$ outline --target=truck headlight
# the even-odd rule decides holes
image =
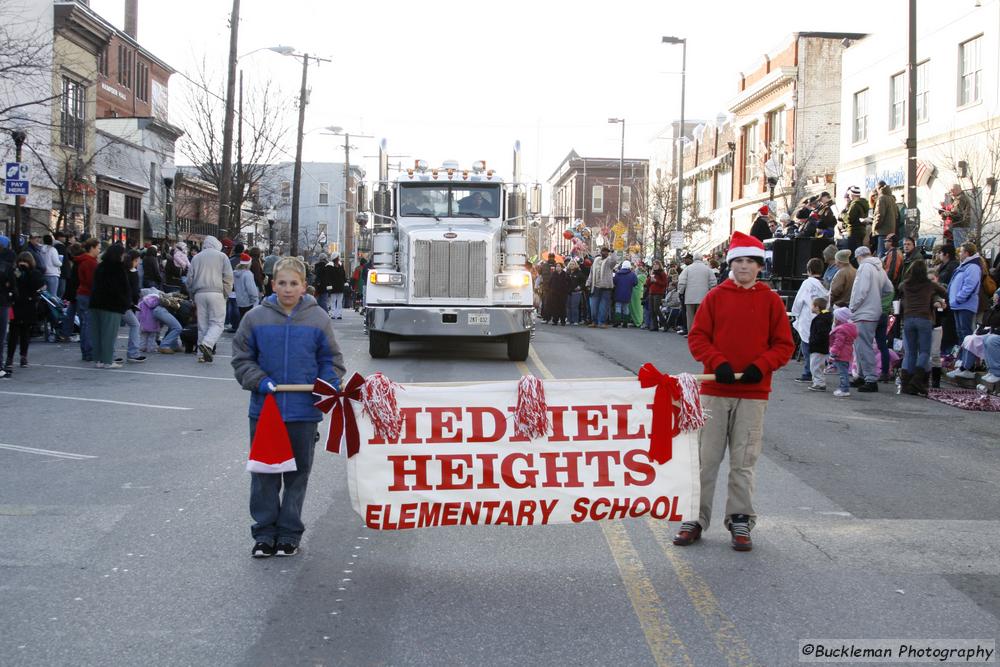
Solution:
[[[369,271],[369,277],[370,283],[374,285],[403,285],[404,281],[404,277],[401,273],[391,272],[385,272]]]
[[[502,273],[495,276],[495,286],[498,288],[522,288],[531,285],[531,277],[529,273],[525,272],[518,272],[516,273]]]

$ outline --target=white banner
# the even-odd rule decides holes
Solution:
[[[530,441],[514,434],[512,414],[517,401],[517,381],[445,386],[403,385],[395,393],[404,420],[399,442],[385,443],[375,437],[370,419],[362,415],[361,403],[352,403],[361,435],[359,452],[347,461],[352,504],[369,528],[389,530],[458,525],[537,525],[646,517],[675,521],[696,519],[699,505],[699,476],[696,432],[673,437],[672,457],[665,464],[653,464],[648,455],[653,389],[642,389],[634,378],[621,381],[545,381],[544,386],[552,427],[546,437]]]

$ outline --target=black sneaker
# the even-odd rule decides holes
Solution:
[[[276,547],[275,555],[282,557],[289,556],[293,556],[297,554],[298,550],[298,546],[288,543],[279,543]]]
[[[851,379],[850,386],[854,388],[859,388],[865,385],[865,381],[864,377],[856,377]]]
[[[253,547],[251,552],[252,558],[266,558],[275,555],[276,551],[275,545],[273,543],[263,542],[257,542]]]
[[[877,382],[866,382],[857,389],[859,393],[877,393],[879,390]]]
[[[202,344],[197,347],[201,353],[201,358],[207,363],[211,363],[213,360],[214,349],[206,345]]]
[[[135,357],[128,357],[127,360],[128,362],[137,363],[141,363],[146,361],[147,357],[144,355],[140,355]]]

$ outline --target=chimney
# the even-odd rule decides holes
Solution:
[[[137,40],[138,3],[138,0],[125,0],[124,32],[134,40]]]

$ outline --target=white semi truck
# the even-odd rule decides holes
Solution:
[[[466,169],[451,161],[433,169],[421,159],[390,183],[385,140],[379,150],[379,181],[371,207],[372,249],[364,300],[370,355],[374,358],[387,357],[393,339],[417,339],[445,345],[457,339],[493,340],[506,343],[509,360],[526,360],[534,327],[532,276],[526,269],[527,186],[521,183],[520,144],[515,143],[513,180],[507,183],[481,160]],[[531,216],[539,213],[541,197],[540,186],[531,187]]]

